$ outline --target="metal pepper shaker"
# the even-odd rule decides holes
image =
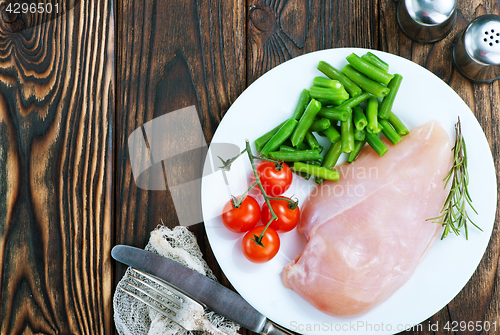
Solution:
[[[455,39],[452,49],[452,60],[454,65],[461,74],[468,79],[474,82],[483,83],[488,83],[496,80],[500,78],[500,16],[491,14],[478,17],[472,21],[462,33]]]
[[[405,34],[411,39],[421,43],[429,43],[438,41],[444,38],[452,29],[456,20],[456,0],[400,0],[397,7],[397,20],[400,27]]]

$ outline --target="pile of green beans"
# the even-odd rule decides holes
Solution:
[[[319,76],[314,78],[310,87],[302,91],[292,116],[265,134],[255,140],[255,146],[262,156],[292,164],[292,170],[302,177],[308,179],[314,176],[317,183],[321,183],[325,180],[339,181],[339,173],[333,169],[343,154],[347,155],[347,162],[352,163],[367,144],[381,157],[389,150],[387,146],[380,138],[381,133],[394,145],[410,132],[392,110],[393,104],[402,81],[402,75],[389,73],[389,65],[370,51],[360,57],[354,53],[346,57],[347,63],[340,71],[324,61],[320,61],[317,67],[326,77]],[[327,138],[331,144],[323,149],[316,135]]]

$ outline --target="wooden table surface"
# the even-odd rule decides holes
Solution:
[[[186,106],[196,105],[206,142],[210,141],[226,111],[247,86],[268,70],[289,59],[316,50],[341,47],[361,47],[382,50],[407,58],[429,69],[456,91],[474,112],[488,139],[497,167],[500,159],[499,83],[473,84],[462,77],[450,64],[451,41],[477,15],[499,12],[499,1],[460,0],[457,23],[450,35],[439,43],[423,45],[413,42],[400,31],[395,18],[396,2],[392,0],[261,0],[197,0],[86,0],[51,1],[60,4],[60,15],[8,15],[5,10],[10,1],[0,0],[0,45],[0,334],[114,334],[112,294],[125,269],[111,260],[110,250],[116,243],[144,247],[151,231],[162,221],[172,227],[178,223],[170,191],[149,191],[138,188],[133,179],[127,141],[134,130],[157,117]],[[498,268],[500,247],[497,217],[490,244],[477,270],[465,288],[445,308],[429,319],[434,323],[452,321],[488,321],[500,325],[500,278]],[[223,285],[231,286],[218,266],[205,235],[202,223],[189,228],[195,233],[207,261]],[[432,334],[425,328],[417,334]]]

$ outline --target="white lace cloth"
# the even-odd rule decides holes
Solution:
[[[130,276],[130,267],[124,276],[118,284],[113,300],[115,325],[117,330],[120,335],[158,335],[162,334],[171,335],[184,335],[197,333],[201,332],[195,332],[187,331],[170,320],[129,295],[118,288],[120,286],[127,285],[123,282]],[[172,230],[164,226],[158,226],[151,234],[149,242],[145,249],[176,261],[216,281],[216,278],[203,258],[195,237],[186,227],[178,226]],[[229,335],[236,335],[239,329],[238,325],[211,311],[205,311],[206,318],[222,331]]]

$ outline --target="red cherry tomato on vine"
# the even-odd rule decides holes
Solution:
[[[267,228],[263,236],[261,241],[262,245],[255,242],[255,236],[259,237],[263,230],[264,230],[265,226],[257,226],[246,233],[242,241],[242,249],[243,253],[247,259],[254,263],[262,263],[266,262],[270,260],[276,255],[279,250],[280,246],[280,241],[278,233],[274,229],[270,227]]]
[[[281,163],[281,165],[271,162],[267,161],[263,161],[257,165],[256,170],[265,192],[269,196],[275,197],[282,194],[288,190],[292,182],[293,177],[293,173],[289,167],[286,163]]]
[[[299,221],[300,217],[300,210],[297,205],[294,209],[290,208],[290,204],[287,200],[283,200],[269,199],[270,204],[278,218],[278,219],[273,221],[269,226],[278,232],[288,232],[296,227]],[[264,203],[262,207],[261,217],[263,224],[267,224],[271,220],[272,216],[267,203]],[[290,198],[281,197],[285,199],[289,199]]]
[[[242,233],[246,232],[255,226],[258,222],[260,218],[260,208],[258,202],[251,196],[247,195],[239,206],[235,207],[233,199],[227,202],[223,207],[222,220],[226,228],[233,232],[238,233]]]

